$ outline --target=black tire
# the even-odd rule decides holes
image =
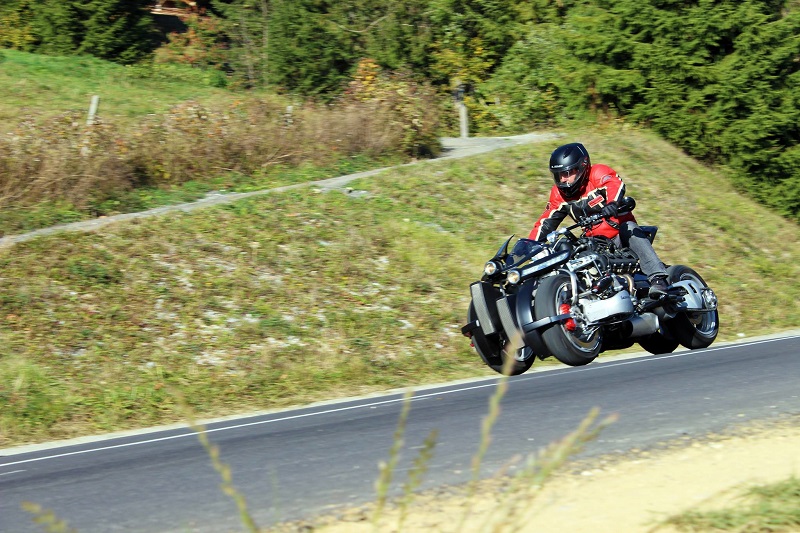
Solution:
[[[710,312],[680,312],[672,319],[666,322],[665,328],[669,334],[677,340],[680,344],[689,349],[699,349],[709,347],[716,338],[719,330],[719,315],[717,310]],[[704,280],[691,268],[681,265],[674,265],[666,269],[670,284],[683,280],[691,279],[703,286],[707,286]]]
[[[479,347],[479,342],[474,342],[475,349],[487,365],[493,370],[503,375],[505,363],[507,356],[505,348],[507,342],[504,336],[497,334],[498,338],[491,343],[495,348],[489,353],[483,353]],[[510,376],[520,375],[529,370],[535,361],[536,357],[533,351],[530,347],[525,346],[515,352],[514,360],[509,362],[506,371]],[[476,318],[474,307],[471,302],[468,311],[468,315],[467,319],[468,323],[473,322]]]
[[[570,366],[581,366],[592,362],[600,353],[602,345],[602,337],[600,331],[596,331],[587,338],[583,339],[574,333],[566,330],[563,323],[559,322],[547,326],[542,333],[543,340],[548,349],[559,361]],[[558,310],[561,304],[570,302],[570,277],[561,273],[544,279],[538,288],[535,296],[534,311],[537,320],[560,314]]]
[[[668,333],[656,332],[648,336],[640,339],[637,341],[643,349],[652,354],[657,355],[671,353],[681,344]]]

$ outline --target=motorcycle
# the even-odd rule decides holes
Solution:
[[[485,264],[482,278],[470,285],[471,300],[467,315],[467,324],[461,329],[485,364],[499,373],[518,375],[530,369],[535,360],[553,357],[566,365],[579,366],[589,364],[603,351],[630,348],[635,342],[652,355],[670,353],[681,345],[689,349],[705,348],[712,344],[718,334],[719,320],[716,295],[697,272],[688,266],[672,265],[667,268],[668,284],[667,294],[656,299],[649,298],[650,283],[640,269],[638,256],[629,248],[616,246],[613,240],[600,236],[586,236],[587,231],[604,220],[600,213],[579,218],[575,224],[550,233],[544,243],[520,237],[508,251],[513,235],[504,242],[492,259]],[[626,197],[619,204],[619,213],[631,212],[635,206],[634,198]],[[657,226],[640,226],[652,244],[658,230]]]

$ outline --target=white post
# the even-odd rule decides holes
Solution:
[[[453,95],[459,115],[460,133],[460,138],[469,138],[468,127],[468,111],[464,99],[467,86],[458,79],[454,80],[454,86]]]
[[[467,108],[464,102],[461,101],[457,103],[459,108],[460,130],[460,134],[461,138],[469,138],[468,127],[468,113]]]
[[[99,104],[99,95],[93,95],[91,101],[87,122],[87,125],[92,126],[94,122],[96,114]]]

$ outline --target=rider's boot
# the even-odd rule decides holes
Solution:
[[[668,284],[666,275],[661,274],[657,274],[650,278],[650,286],[648,295],[650,299],[657,300],[667,295]]]

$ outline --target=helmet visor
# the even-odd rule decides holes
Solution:
[[[554,171],[552,172],[556,183],[562,185],[569,185],[573,184],[576,180],[578,176],[580,170],[577,166],[567,170]]]

